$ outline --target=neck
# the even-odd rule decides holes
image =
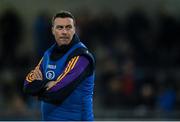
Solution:
[[[51,55],[51,59],[54,60],[59,59],[59,57],[60,57],[66,53],[71,47],[80,41],[78,37],[75,35],[74,36],[71,42],[67,45],[61,45],[59,46],[56,42],[56,44],[53,50]]]

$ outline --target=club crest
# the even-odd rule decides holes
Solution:
[[[55,72],[51,70],[50,70],[46,72],[46,77],[49,81],[50,80],[54,79],[55,75]]]

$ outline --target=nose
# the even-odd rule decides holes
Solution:
[[[63,30],[62,28],[62,33],[66,34],[67,32],[68,31],[64,28]]]

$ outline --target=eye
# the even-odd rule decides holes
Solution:
[[[57,24],[56,29],[61,30],[65,27],[58,25]]]
[[[66,28],[68,30],[72,29],[72,25],[67,25]]]

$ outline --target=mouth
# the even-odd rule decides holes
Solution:
[[[64,40],[65,38],[65,40],[70,38],[65,36],[63,37],[61,37],[59,38]]]

